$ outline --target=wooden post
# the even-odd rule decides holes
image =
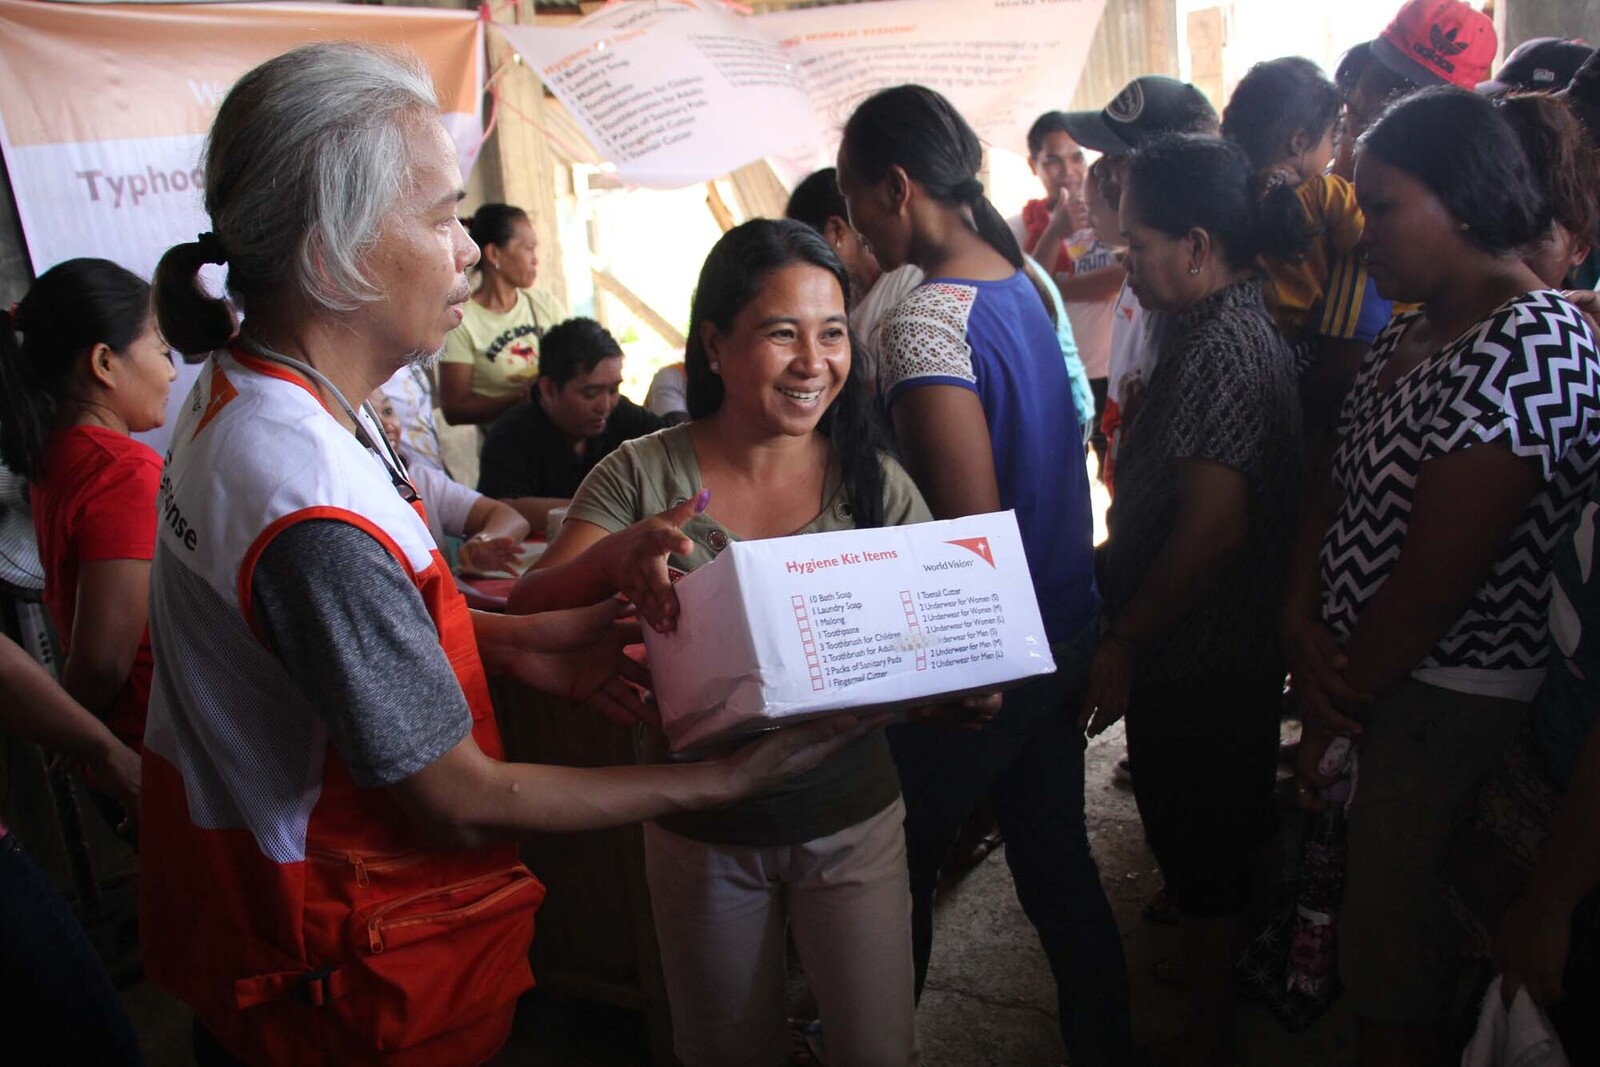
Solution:
[[[1179,70],[1176,43],[1176,5],[1174,0],[1144,0],[1145,54],[1145,70],[1138,73],[1169,73],[1175,76]]]
[[[1106,106],[1128,81],[1142,74],[1164,74],[1176,76],[1179,70],[1175,48],[1176,18],[1176,0],[1107,0],[1102,17],[1095,32],[1082,74],[1069,107],[1076,110],[1098,110]]]
[[[733,186],[735,200],[745,218],[782,218],[787,205],[789,193],[768,162],[763,159],[736,169],[730,176]]]
[[[1214,103],[1227,100],[1227,85],[1225,80],[1224,51],[1226,37],[1224,11],[1220,5],[1187,12],[1187,46],[1190,58],[1190,81]]]
[[[495,83],[503,101],[494,137],[504,201],[523,208],[530,214],[538,240],[539,255],[538,288],[553,293],[564,306],[569,306],[562,251],[557,228],[557,163],[540,128],[544,109],[544,87],[532,70],[516,59],[515,51],[492,27],[485,32],[489,59],[488,76],[492,77],[507,64]],[[525,5],[505,7],[491,16],[495,22],[518,22]]]
[[[706,200],[707,206],[721,230],[725,233],[736,225],[736,220],[721,195],[715,181],[709,181],[705,183],[707,194]]]
[[[616,299],[672,346],[680,349],[685,346],[685,336],[664,317],[607,270],[593,268],[591,272],[597,289]]]

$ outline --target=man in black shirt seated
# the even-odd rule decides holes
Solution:
[[[623,351],[609,333],[591,318],[569,319],[551,328],[542,339],[538,381],[530,400],[507,411],[490,427],[481,455],[479,493],[506,501],[527,518],[536,531],[544,529],[549,510],[566,506],[588,471],[623,442],[664,428],[666,421],[620,395]]]

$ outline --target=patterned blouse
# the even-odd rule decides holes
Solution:
[[[1104,562],[1103,585],[1107,611],[1112,618],[1127,606],[1175,529],[1180,507],[1180,486],[1175,460],[1200,459],[1224,465],[1249,480],[1246,544],[1222,565],[1222,570],[1179,625],[1141,651],[1135,681],[1147,683],[1205,674],[1283,676],[1276,624],[1295,512],[1301,451],[1299,411],[1290,351],[1266,310],[1260,281],[1250,280],[1230,286],[1166,318],[1159,354],[1144,395],[1124,429]]]
[[[1500,443],[1537,465],[1543,484],[1458,620],[1421,663],[1424,681],[1429,670],[1537,671],[1546,663],[1551,551],[1595,482],[1600,451],[1600,358],[1584,318],[1555,292],[1543,289],[1513,298],[1383,391],[1376,382],[1387,360],[1420,311],[1399,315],[1375,342],[1344,405],[1332,476],[1345,496],[1335,520],[1323,539],[1319,558],[1324,618],[1337,637],[1345,640],[1393,568],[1405,543],[1419,470],[1426,461],[1482,443]]]

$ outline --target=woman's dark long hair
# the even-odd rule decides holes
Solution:
[[[36,483],[42,476],[46,451],[78,360],[96,344],[102,344],[122,353],[148,329],[152,315],[150,284],[124,268],[103,258],[77,258],[53,266],[36,280],[0,330],[0,461],[16,473]]]
[[[688,413],[693,420],[708,417],[720,409],[725,395],[722,378],[711,371],[700,329],[708,323],[723,334],[731,329],[737,316],[758,294],[772,273],[790,265],[805,264],[825,270],[834,276],[848,301],[849,277],[842,263],[818,233],[798,221],[755,219],[727,231],[706,257],[693,298],[685,351]],[[852,357],[850,371],[841,389],[819,422],[818,429],[827,435],[840,465],[844,489],[858,529],[884,525],[884,437],[865,378],[865,361]],[[852,351],[861,351],[852,335]]]
[[[868,182],[879,182],[893,165],[898,165],[936,201],[953,207],[968,206],[979,235],[1031,282],[1054,329],[1059,326],[1054,298],[1036,274],[1025,268],[1024,254],[1010,227],[989,200],[977,175],[982,164],[982,145],[973,129],[944,96],[921,85],[902,85],[875,93],[855,109],[845,126],[842,143],[853,170]]]
[[[1130,158],[1124,192],[1135,197],[1142,223],[1171,236],[1180,237],[1197,228],[1206,231],[1221,247],[1230,266],[1238,269],[1252,265],[1259,255],[1287,261],[1300,254],[1306,238],[1304,227],[1294,231],[1275,225],[1259,195],[1250,162],[1243,149],[1227,139],[1173,133],[1146,143]]]
[[[522,208],[502,203],[487,203],[480,206],[470,219],[465,220],[464,224],[470,237],[481,249],[491,245],[503,247],[513,238],[516,222],[530,222],[528,214]],[[480,259],[476,269],[482,270],[485,260]]]
[[[1420,90],[1392,104],[1359,141],[1361,151],[1403,171],[1428,187],[1457,222],[1465,225],[1466,240],[1491,254],[1509,254],[1547,233],[1554,217],[1543,182],[1536,176],[1516,132],[1489,99],[1444,85]]]
[[[982,164],[982,145],[970,125],[942,95],[921,85],[903,85],[879,91],[858,106],[845,125],[842,143],[853,171],[868,182],[878,182],[897,164],[938,203],[970,207],[979,235],[1017,269],[1023,269],[1023,254],[1010,227],[988,199],[977,176]]]
[[[1567,103],[1554,95],[1538,93],[1518,93],[1496,99],[1499,114],[1512,127],[1527,155],[1533,174],[1545,189],[1554,219],[1579,241],[1593,244],[1600,221],[1600,156],[1590,142],[1579,119]]]
[[[1257,63],[1240,81],[1223,113],[1221,135],[1243,148],[1256,175],[1256,194],[1261,202],[1262,224],[1278,232],[1272,243],[1280,247],[1303,246],[1308,237],[1306,215],[1295,187],[1276,171],[1293,136],[1300,131],[1315,145],[1320,143],[1337,121],[1342,99],[1338,89],[1313,62],[1298,56]]]

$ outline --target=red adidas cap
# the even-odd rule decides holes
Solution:
[[[1491,19],[1460,0],[1409,0],[1379,37],[1372,42],[1372,54],[1390,70],[1418,86],[1450,84],[1470,91],[1487,78],[1497,50],[1497,36]]]

